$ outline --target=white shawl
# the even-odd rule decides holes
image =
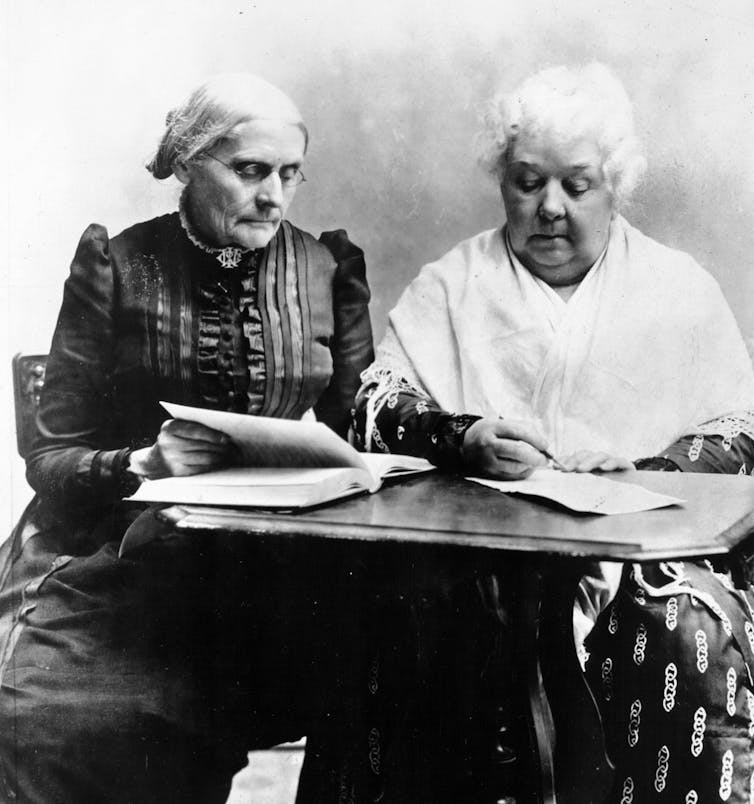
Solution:
[[[424,267],[390,314],[388,331],[364,380],[380,384],[370,403],[370,422],[401,376],[449,411],[537,421],[556,457],[582,450],[599,450],[633,459],[656,455],[684,434],[703,432],[734,436],[743,431],[754,438],[754,417],[739,412],[754,409],[754,374],[741,334],[716,281],[687,254],[664,247],[616,217],[612,224],[607,249],[567,302],[523,267],[506,246],[505,228],[486,231],[460,243],[442,258]]]

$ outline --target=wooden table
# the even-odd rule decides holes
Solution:
[[[160,517],[182,533],[242,533],[265,538],[324,539],[369,544],[375,561],[387,560],[390,550],[400,549],[403,577],[397,572],[390,580],[397,586],[430,584],[437,573],[507,572],[514,561],[520,584],[516,597],[514,683],[526,688],[528,737],[511,736],[505,725],[497,722],[488,801],[506,801],[506,795],[547,804],[587,804],[602,801],[611,781],[611,767],[604,749],[598,711],[580,669],[573,644],[571,617],[576,585],[587,564],[594,559],[648,561],[722,555],[739,549],[754,527],[754,479],[744,476],[636,472],[613,475],[618,480],[628,480],[686,500],[685,505],[619,516],[578,515],[532,498],[501,493],[458,477],[430,474],[385,486],[378,494],[359,496],[317,509],[287,513],[185,506],[174,506],[160,511]]]

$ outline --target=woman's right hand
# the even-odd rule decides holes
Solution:
[[[227,435],[198,423],[177,419],[169,419],[163,423],[156,441],[152,446],[134,451],[130,457],[129,470],[143,478],[152,479],[171,476],[183,476],[197,474],[236,464],[238,460],[237,450]]]
[[[546,466],[549,460],[541,452],[547,448],[547,442],[540,432],[530,423],[505,419],[482,419],[477,421],[466,431],[462,446],[462,454],[464,465],[469,472],[494,479],[516,480],[526,478],[535,468]]]

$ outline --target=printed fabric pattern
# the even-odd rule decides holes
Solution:
[[[729,573],[716,572],[711,563],[665,562],[650,566],[628,565],[618,594],[586,641],[588,656],[586,671],[602,712],[608,739],[608,752],[617,763],[617,775],[609,804],[629,804],[643,802],[724,802],[750,804],[754,799],[754,687],[751,680],[754,669],[754,597],[750,589],[736,589]]]

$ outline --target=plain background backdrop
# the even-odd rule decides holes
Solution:
[[[751,0],[598,2],[594,0],[419,0],[333,0],[130,0],[0,0],[1,161],[5,188],[0,203],[0,407],[0,447],[0,534],[5,534],[30,496],[15,449],[9,359],[18,350],[47,352],[70,260],[82,230],[95,220],[115,234],[127,225],[174,209],[178,193],[175,180],[158,183],[142,168],[160,137],[165,113],[208,74],[227,71],[255,71],[288,91],[302,109],[312,136],[306,175],[288,217],[317,235],[322,229],[342,227],[366,250],[374,301],[372,309],[376,336],[381,337],[387,312],[420,266],[462,239],[503,220],[497,189],[475,164],[472,145],[484,101],[501,85],[508,88],[539,67],[599,59],[613,67],[635,102],[639,130],[645,140],[650,170],[627,217],[644,231],[670,245],[689,251],[718,278],[748,339],[754,337],[754,225],[754,5]]]

